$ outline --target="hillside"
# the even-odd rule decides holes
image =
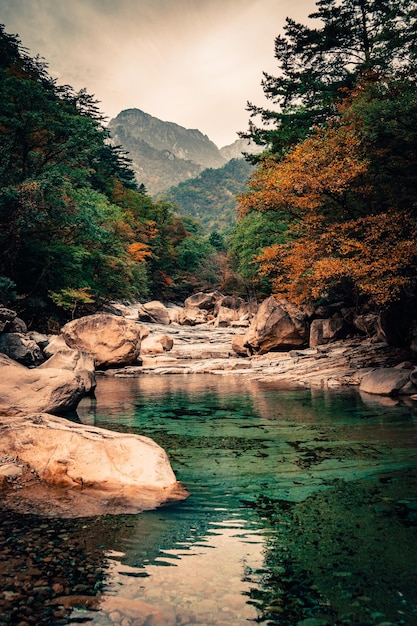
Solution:
[[[156,194],[182,181],[195,177],[204,169],[210,167],[221,167],[226,161],[217,147],[207,136],[195,129],[187,129],[174,123],[160,120],[138,109],[129,109],[122,112],[115,118],[110,121],[108,127],[114,144],[122,146],[128,153],[133,163],[133,167],[139,184],[143,183],[151,194]]]
[[[204,170],[201,174],[190,180],[183,182],[164,193],[163,198],[177,205],[181,215],[188,215],[199,220],[205,228],[211,231],[223,231],[232,225],[236,219],[236,194],[243,191],[247,181],[253,170],[253,166],[243,159],[232,159],[221,168]]]
[[[232,159],[242,159],[242,152],[259,153],[259,147],[240,138],[231,144],[220,149],[205,135],[196,129],[187,129],[175,123],[163,121],[136,108],[123,111],[108,123],[108,128],[114,145],[118,145],[129,154],[138,184],[144,184],[148,192],[152,195],[160,194],[184,181],[194,179],[206,168],[220,168]]]

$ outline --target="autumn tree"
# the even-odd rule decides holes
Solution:
[[[398,298],[403,288],[416,278],[417,248],[417,175],[413,166],[416,160],[417,94],[414,83],[410,81],[399,84],[395,82],[361,84],[340,107],[338,117],[316,129],[310,137],[292,149],[284,159],[273,157],[264,160],[253,177],[248,192],[241,197],[241,212],[259,211],[276,215],[291,215],[286,242],[276,242],[265,248],[259,257],[261,272],[272,279],[275,292],[299,302],[342,299],[353,304],[370,304],[374,306],[384,306]]]

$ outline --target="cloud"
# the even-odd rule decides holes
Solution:
[[[263,70],[274,73],[274,38],[280,31],[287,15],[303,21],[314,8],[314,0],[298,1],[295,13],[293,1],[281,0],[65,0],[0,0],[0,22],[5,24],[7,32],[17,33],[31,54],[39,54],[47,60],[50,73],[61,83],[71,84],[77,90],[84,87],[100,101],[101,109],[110,119],[123,109],[137,107],[157,117],[193,128],[198,128],[221,146],[234,140],[238,131],[247,129],[248,115],[245,109],[247,99],[265,105],[260,85]]]

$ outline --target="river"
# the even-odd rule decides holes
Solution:
[[[233,625],[261,624],[286,626],[417,625],[417,413],[414,405],[359,394],[357,390],[311,390],[251,381],[237,376],[199,375],[143,376],[132,378],[99,377],[95,399],[85,398],[77,409],[80,421],[105,428],[148,435],[166,449],[177,477],[191,493],[187,501],[142,514],[59,520],[1,513],[0,574],[4,598],[0,624],[53,624],[86,623],[106,626]]]

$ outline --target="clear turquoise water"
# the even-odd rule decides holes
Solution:
[[[361,397],[357,391],[318,391],[286,389],[233,377],[172,375],[167,377],[145,376],[134,379],[100,378],[95,400],[84,399],[77,414],[84,423],[151,436],[166,449],[178,479],[187,487],[191,496],[183,502],[153,512],[85,521],[85,533],[100,527],[100,549],[104,554],[105,590],[101,605],[93,612],[84,607],[74,609],[73,618],[96,624],[211,624],[216,625],[257,623],[310,626],[330,624],[417,624],[416,534],[417,498],[417,415],[415,406],[372,397]]]

